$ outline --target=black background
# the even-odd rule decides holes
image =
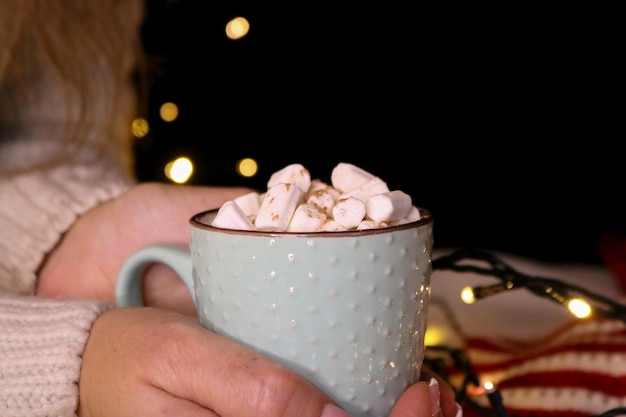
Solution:
[[[166,181],[162,166],[180,153],[193,158],[196,170],[190,184],[247,185],[263,190],[271,173],[293,162],[303,163],[315,177],[327,180],[337,162],[351,162],[384,179],[392,189],[401,189],[412,196],[414,204],[428,208],[435,214],[435,246],[440,247],[465,246],[510,252],[554,262],[602,262],[597,250],[600,237],[609,232],[626,234],[623,159],[623,67],[619,58],[624,49],[613,18],[617,11],[581,8],[525,8],[519,5],[461,8],[454,6],[426,7],[385,2],[271,4],[182,0],[167,2],[151,0],[144,30],[146,50],[161,69],[154,72],[150,92],[150,135],[137,143],[137,173],[140,180]],[[241,14],[251,22],[250,35],[237,41],[228,40],[223,32],[226,21]],[[251,180],[236,176],[234,163],[242,157],[254,157],[259,163],[259,174]],[[178,103],[181,117],[172,124],[158,120],[158,106],[166,100]]]

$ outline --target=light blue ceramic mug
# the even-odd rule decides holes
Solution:
[[[190,219],[190,250],[168,245],[155,245],[142,248],[130,257],[120,271],[116,291],[116,302],[119,307],[142,305],[141,282],[144,269],[153,262],[166,264],[177,272],[191,292],[201,324],[208,329],[257,350],[300,373],[326,392],[354,417],[383,417],[388,415],[394,403],[407,386],[418,380],[424,353],[424,336],[429,302],[433,238],[431,212],[420,208],[421,220],[403,225],[363,231],[303,233],[285,233],[229,230],[209,226],[217,210],[200,213]]]

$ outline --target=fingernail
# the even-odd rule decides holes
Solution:
[[[322,413],[320,417],[351,417],[348,413],[333,404],[327,403],[324,407]]]
[[[440,416],[440,393],[438,381],[434,378],[431,378],[429,382],[429,395],[431,406],[431,415],[434,417]]]
[[[458,403],[456,403],[457,408],[457,412],[455,416],[456,417],[463,417],[463,410],[460,404]]]

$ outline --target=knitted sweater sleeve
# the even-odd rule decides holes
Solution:
[[[49,170],[32,172],[9,178],[0,178],[0,268],[0,292],[28,295],[34,294],[37,271],[45,257],[80,215],[100,203],[116,197],[130,187],[131,181],[121,176],[115,170],[108,171],[100,166],[74,165],[62,165]]]
[[[0,301],[0,415],[14,417],[75,416],[78,402],[78,383],[81,365],[81,357],[93,323],[99,315],[111,307],[108,303],[100,301],[72,301],[34,297],[37,271],[44,259],[79,216],[96,205],[119,195],[130,186],[130,182],[119,175],[107,174],[102,166],[63,165],[50,170],[33,172],[0,180]]]
[[[76,417],[78,402],[78,383],[80,372],[82,352],[87,341],[92,324],[98,316],[110,308],[106,302],[96,301],[75,301],[0,294],[0,376],[0,415],[15,417],[42,417],[47,416]]]

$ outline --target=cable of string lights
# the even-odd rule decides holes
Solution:
[[[467,287],[462,290],[461,297],[466,303],[472,303],[483,298],[509,291],[523,288],[540,297],[544,297],[565,307],[578,318],[585,318],[593,316],[619,320],[626,324],[626,306],[581,287],[552,278],[527,275],[516,270],[491,253],[473,248],[461,248],[447,255],[440,256],[432,261],[433,270],[447,270],[463,273],[474,273],[496,278],[500,281],[490,286]],[[486,416],[509,417],[508,412],[499,389],[490,380],[482,383],[474,371],[468,355],[461,349],[437,345],[429,346],[428,350],[445,354],[463,374],[462,382],[455,387],[457,403],[468,404],[479,413]],[[439,356],[424,358],[425,363],[434,371],[447,378],[445,361]],[[626,407],[613,408],[591,417],[607,417],[626,416]],[[490,407],[486,407],[473,400],[478,395],[486,395]]]

